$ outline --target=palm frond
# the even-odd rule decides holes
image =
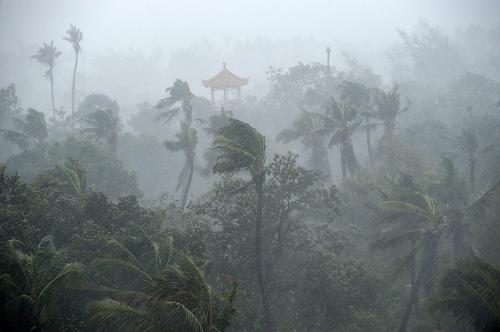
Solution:
[[[118,259],[108,258],[100,258],[92,261],[90,265],[90,269],[98,269],[113,268],[117,268],[134,273],[141,276],[146,283],[150,283],[154,280],[151,276],[139,267],[132,263],[128,261]]]
[[[471,257],[461,262],[455,267],[448,270],[440,282],[440,288],[438,294],[430,306],[431,311],[437,311],[443,313],[451,313],[460,320],[468,322],[477,330],[492,331],[500,328],[500,270],[487,262],[477,257]]]
[[[137,257],[122,243],[119,241],[115,239],[109,239],[106,244],[111,254],[117,258],[124,259],[129,262],[141,269],[144,270],[144,267]]]
[[[483,215],[489,211],[491,211],[491,207],[497,207],[500,201],[500,178],[495,181],[492,186],[482,194],[473,202],[465,209],[463,215],[466,216],[470,214],[472,215],[479,216]]]
[[[214,147],[217,154],[217,161],[213,168],[214,172],[219,173],[233,173],[253,169],[259,172],[263,170],[263,166],[265,162],[265,137],[252,127],[246,123],[235,119],[228,119],[229,124],[220,129],[217,137],[214,142]]]
[[[87,308],[89,318],[88,318],[91,325],[96,331],[107,331],[111,330],[116,331],[139,331],[152,332],[161,331],[162,328],[155,319],[148,314],[144,309],[133,307],[123,302],[110,299],[102,299],[104,300],[90,302]]]
[[[38,302],[42,303],[42,302],[47,300],[47,298],[55,296],[57,297],[59,290],[61,286],[70,282],[75,282],[76,278],[80,276],[83,270],[82,266],[78,264],[69,264],[65,266],[62,272],[50,280],[50,282],[39,292],[38,297]]]

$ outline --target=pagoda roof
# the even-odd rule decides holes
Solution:
[[[236,88],[244,86],[248,84],[248,78],[242,78],[236,75],[227,69],[224,61],[223,68],[218,74],[211,78],[206,80],[202,80],[204,86],[212,88]]]

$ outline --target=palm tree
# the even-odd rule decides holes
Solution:
[[[83,37],[83,33],[73,25],[71,25],[69,30],[65,31],[69,36],[62,38],[72,44],[75,54],[75,60],[73,72],[72,85],[72,110],[71,115],[74,116],[75,106],[75,89],[76,75],[78,63],[79,55],[81,48],[80,43]]]
[[[452,233],[454,243],[460,241],[465,245],[463,230],[465,218],[470,215],[480,215],[497,205],[500,198],[500,179],[495,184],[469,205],[460,209],[447,206],[439,205],[430,195],[416,192],[400,200],[392,200],[386,199],[382,204],[382,212],[381,221],[391,221],[393,226],[382,233],[383,241],[387,244],[395,246],[402,244],[410,240],[417,240],[406,256],[409,259],[419,251],[420,257],[418,265],[418,272],[413,286],[398,331],[405,332],[413,307],[417,304],[420,287],[425,286],[429,294],[432,289],[433,270],[438,258],[438,247],[439,241],[446,232]],[[403,262],[409,261],[405,258]]]
[[[384,230],[381,234],[378,246],[400,246],[411,241],[410,249],[405,255],[402,261],[405,265],[419,255],[418,268],[405,309],[400,324],[399,331],[402,332],[406,331],[406,327],[413,309],[417,303],[420,290],[424,285],[429,291],[432,287],[432,283],[433,271],[437,261],[438,256],[438,247],[439,241],[447,227],[447,221],[446,216],[443,210],[429,195],[416,192],[408,192],[398,200],[385,199],[381,205],[382,211],[380,221],[392,223],[392,227]]]
[[[22,118],[17,118],[13,119],[14,124],[18,130],[4,129],[0,129],[3,134],[4,138],[19,146],[21,150],[25,150],[31,146],[36,145],[43,145],[48,135],[47,126],[45,119],[44,113],[35,110],[29,107],[27,114]]]
[[[81,121],[85,122],[88,126],[82,130],[82,133],[95,139],[100,140],[106,143],[115,157],[117,152],[118,135],[120,128],[119,118],[115,115],[111,109],[104,109],[98,108],[97,110],[85,116]]]
[[[41,240],[34,256],[23,252],[18,248],[23,244],[15,239],[0,244],[0,311],[0,326],[9,331],[37,331],[50,330],[55,325],[56,307],[57,301],[64,286],[77,281],[82,270],[78,264],[65,264],[66,252],[56,250],[51,236],[47,236]]]
[[[227,111],[222,108],[222,110],[210,116],[207,120],[201,119],[197,119],[197,121],[204,125],[204,130],[207,134],[212,140],[216,138],[218,134],[219,130],[228,124],[228,120],[233,116],[231,111]],[[213,171],[212,169],[216,162],[216,153],[212,147],[209,147],[204,151],[203,156],[205,160],[205,164],[201,170],[202,175],[209,176]]]
[[[112,258],[97,259],[90,265],[101,273],[116,272],[128,272],[135,276],[134,280],[139,281],[138,289],[120,290],[105,288],[96,289],[100,293],[105,293],[112,297],[90,302],[88,306],[89,321],[94,330],[101,331],[135,331],[139,329],[149,331],[163,331],[167,330],[184,331],[223,331],[227,326],[228,314],[233,313],[232,303],[236,289],[234,283],[231,291],[220,296],[214,295],[212,289],[207,283],[201,271],[189,257],[183,256],[178,264],[171,264],[171,259],[173,255],[173,240],[170,236],[165,243],[158,243],[143,231],[150,251],[148,257],[152,257],[152,261],[146,261],[135,255],[132,251],[119,241],[113,239],[108,241],[108,248]],[[216,300],[224,303],[224,307],[221,311],[216,304]]]
[[[469,171],[470,189],[473,193],[475,189],[475,175],[476,161],[477,161],[476,157],[476,153],[479,146],[479,142],[477,138],[474,130],[470,129],[463,129],[461,135],[457,137],[458,145],[459,148],[466,153],[469,159]]]
[[[220,129],[214,142],[214,146],[217,153],[217,161],[213,168],[214,173],[220,173],[233,174],[243,172],[250,174],[256,193],[255,240],[255,249],[256,271],[257,278],[264,311],[264,331],[269,332],[274,331],[271,311],[271,307],[267,291],[267,284],[264,278],[263,268],[262,243],[262,216],[264,192],[265,172],[265,160],[266,146],[265,137],[247,123],[232,118],[228,120],[228,125]]]
[[[361,123],[357,118],[357,113],[355,109],[344,103],[335,101],[332,97],[328,105],[325,114],[313,113],[319,123],[322,123],[322,127],[317,132],[321,134],[330,136],[329,146],[338,145],[340,150],[340,156],[342,171],[342,176],[344,180],[347,175],[347,170],[352,176],[360,169],[353,149],[352,140],[352,136]]]
[[[196,130],[191,128],[192,122],[192,100],[194,96],[191,92],[188,83],[177,78],[172,87],[165,89],[169,96],[159,101],[156,107],[160,109],[167,109],[158,116],[168,122],[170,121],[182,111],[184,114],[184,120],[181,124],[180,132],[176,136],[178,141],[166,141],[164,144],[167,149],[174,152],[182,150],[185,154],[186,160],[179,176],[177,190],[181,187],[184,188],[181,195],[181,204],[184,209],[186,203],[191,183],[194,170],[195,153],[197,142],[197,137]]]
[[[39,62],[48,67],[48,69],[45,73],[44,76],[50,80],[51,94],[51,99],[54,119],[56,115],[56,110],[54,94],[54,88],[53,69],[55,65],[55,59],[61,55],[61,52],[57,50],[55,46],[53,45],[53,41],[51,41],[50,44],[44,43],[42,47],[38,50],[37,54],[33,55],[31,58],[35,59]]]
[[[405,267],[408,271],[411,289],[415,287],[417,272],[418,255],[417,246],[419,234],[411,230],[418,228],[419,220],[413,216],[399,215],[397,214],[393,216],[384,211],[380,220],[381,222],[396,221],[396,223],[392,223],[390,227],[385,229],[380,233],[372,244],[373,249],[380,250],[394,249],[398,255],[395,261],[396,273],[401,272]],[[388,176],[383,176],[375,186],[379,193],[381,193],[384,201],[400,201],[411,202],[417,205],[421,203],[421,197],[418,186],[414,183],[413,178],[409,175],[403,173],[394,179]],[[420,312],[419,307],[419,301],[418,296],[415,302],[415,313],[418,318]]]
[[[366,132],[366,140],[368,153],[370,162],[373,163],[373,156],[371,140],[371,131],[376,128],[377,124],[370,121],[374,116],[374,112],[370,104],[371,100],[371,96],[370,89],[360,83],[345,81],[340,85],[341,93],[341,100],[348,103],[357,109],[364,120],[364,124],[360,127]]]
[[[180,132],[176,134],[176,141],[165,141],[164,144],[167,150],[174,152],[183,151],[185,155],[185,162],[178,178],[178,182],[176,190],[182,188],[181,199],[181,205],[183,209],[186,204],[191,183],[194,171],[194,164],[197,141],[198,141],[196,129],[190,127],[186,122],[182,122]]]
[[[286,144],[292,141],[299,140],[305,149],[311,149],[311,153],[310,162],[311,168],[319,172],[330,182],[332,178],[328,158],[328,152],[324,142],[324,138],[318,131],[321,127],[317,120],[317,118],[310,112],[303,110],[292,124],[290,128],[285,129],[278,134],[277,140]]]
[[[160,109],[167,109],[161,113],[159,117],[167,122],[171,121],[175,117],[182,111],[185,117],[185,122],[192,124],[192,100],[194,96],[191,92],[188,83],[177,78],[172,87],[167,88],[166,91],[169,95],[168,97],[161,99],[158,103],[156,107]]]
[[[405,107],[401,107],[401,99],[398,86],[394,85],[389,91],[377,90],[376,94],[377,104],[374,114],[376,118],[382,121],[384,128],[384,133],[382,137],[383,141],[392,137],[396,126],[396,118],[402,113],[408,110],[410,105],[409,100]]]
[[[85,193],[87,184],[86,183],[86,172],[80,163],[74,158],[68,157],[64,163],[60,168],[62,172],[71,185],[73,192],[77,195],[83,193]]]
[[[500,270],[483,259],[473,256],[461,262],[455,267],[448,270],[440,281],[438,293],[430,307],[431,311],[438,312],[445,314],[451,313],[460,320],[468,322],[476,331],[494,332],[500,330]]]
[[[428,192],[439,201],[444,208],[448,222],[448,229],[452,239],[455,259],[457,260],[466,254],[466,247],[464,219],[462,215],[469,203],[469,199],[465,180],[461,177],[452,160],[445,157],[440,161],[440,173],[437,180],[428,187]]]

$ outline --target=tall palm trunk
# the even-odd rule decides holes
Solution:
[[[405,308],[401,322],[399,327],[398,332],[406,332],[406,328],[408,323],[413,306],[417,303],[418,299],[418,295],[427,273],[427,269],[423,268],[420,272],[415,284],[411,291],[409,299]]]
[[[79,52],[77,51],[75,51],[75,60],[73,73],[72,86],[72,106],[71,113],[72,117],[74,116],[75,106],[75,88],[76,78],[77,68],[79,56]]]
[[[343,145],[344,159],[344,163],[351,176],[355,175],[356,173],[359,169],[359,165],[355,156],[353,147],[351,139],[349,138]]]
[[[49,75],[51,91],[51,99],[53,114],[54,120],[56,117],[56,109],[55,104],[54,89],[53,70],[53,69],[51,66],[49,69]]]
[[[185,187],[183,191],[182,199],[181,204],[182,202],[182,208],[184,208],[187,202],[189,192],[193,176],[194,170],[194,158],[190,158],[188,161],[187,160],[189,169],[188,178]]]
[[[452,236],[453,237],[454,257],[455,261],[458,262],[465,254],[466,250],[465,237],[463,227],[461,223],[456,223],[458,224],[454,225]]]
[[[319,141],[314,143],[311,148],[312,149],[311,158],[310,162],[311,168],[319,172],[323,176],[324,176],[326,181],[331,184],[332,182],[332,176],[328,158],[328,152],[323,142]]]
[[[369,160],[372,165],[373,163],[373,155],[371,141],[371,129],[368,127],[367,126],[366,133],[366,139],[368,152],[369,156]]]
[[[346,166],[346,161],[344,149],[344,145],[340,145],[339,150],[340,148],[340,157],[342,173],[342,179],[344,180],[346,177],[346,171],[347,173]]]
[[[471,192],[474,192],[475,188],[475,173],[476,163],[476,159],[472,156],[469,161],[469,170],[470,184],[470,188]]]
[[[388,137],[392,137],[394,133],[395,128],[395,124],[394,119],[390,119],[392,120],[387,120],[385,123],[385,130],[384,135],[386,135]]]
[[[414,305],[416,305],[418,298],[419,292],[423,284],[429,282],[429,277],[432,273],[436,257],[436,252],[438,244],[438,238],[434,235],[429,235],[429,238],[425,240],[427,243],[428,248],[424,248],[424,253],[421,259],[420,269],[419,274],[414,286],[411,291],[410,296],[404,311],[403,316],[401,320],[398,332],[406,332],[406,328]]]
[[[117,151],[118,137],[117,133],[111,133],[109,137],[108,143],[109,147],[111,150],[112,155],[116,158],[117,155]]]
[[[417,255],[413,254],[410,260],[410,266],[409,266],[411,290],[415,289],[416,281],[416,277],[417,267],[416,256]],[[417,293],[417,297],[415,300],[415,305],[414,303],[415,309],[415,314],[418,319],[420,315],[420,313],[419,298]],[[411,246],[413,251],[414,247],[415,248],[416,244],[416,240],[412,240]]]
[[[254,179],[256,194],[256,209],[255,232],[256,267],[257,278],[264,312],[264,330],[267,332],[271,332],[274,330],[273,325],[270,302],[268,297],[266,283],[264,279],[262,256],[262,220],[263,200],[264,192],[263,187],[265,179],[265,174],[262,173],[255,176]]]

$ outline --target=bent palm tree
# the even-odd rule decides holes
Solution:
[[[102,109],[98,108],[97,110],[87,115],[79,121],[85,122],[88,126],[82,130],[82,133],[107,144],[113,155],[116,156],[117,151],[118,135],[120,129],[119,122],[119,118],[115,115],[111,109]]]
[[[232,118],[232,112],[222,109],[221,111],[214,114],[209,117],[208,120],[200,119],[195,119],[199,122],[204,126],[204,130],[206,133],[212,140],[216,138],[219,130],[228,124],[228,119]],[[203,156],[205,160],[205,164],[201,170],[201,172],[204,176],[208,176],[212,173],[212,169],[216,161],[216,153],[212,147],[209,147],[204,151]]]
[[[96,259],[91,266],[105,272],[112,271],[127,271],[136,276],[136,280],[140,281],[139,289],[123,291],[104,288],[100,290],[116,299],[107,298],[89,303],[88,310],[90,324],[96,331],[135,331],[139,329],[149,331],[163,331],[167,330],[184,331],[223,331],[227,325],[221,324],[221,318],[232,305],[234,297],[235,287],[231,290],[229,297],[218,297],[224,304],[223,310],[219,310],[215,303],[216,297],[207,283],[201,271],[189,257],[183,256],[179,263],[173,266],[170,262],[173,251],[172,241],[169,237],[165,244],[161,244],[153,240],[144,232],[151,251],[152,262],[141,260],[133,252],[120,242],[116,240],[109,240],[108,245],[113,258]]]
[[[181,199],[181,205],[183,209],[186,204],[191,183],[194,171],[194,164],[197,141],[197,133],[195,129],[190,127],[185,121],[181,125],[181,130],[176,135],[177,140],[173,141],[165,141],[164,144],[167,150],[174,152],[183,151],[186,159],[178,179],[176,190],[182,188]]]
[[[398,86],[394,85],[390,90],[386,91],[381,90],[377,90],[376,96],[377,100],[377,104],[375,113],[375,117],[382,121],[384,128],[384,133],[382,137],[383,141],[392,138],[396,125],[396,118],[402,113],[408,110],[410,104],[409,101],[405,107],[401,107],[401,99]]]
[[[56,323],[56,307],[62,288],[69,283],[77,281],[83,268],[77,264],[64,264],[66,256],[63,251],[57,251],[55,247],[51,236],[47,236],[40,241],[35,255],[26,254],[19,250],[21,242],[14,239],[0,244],[0,326],[10,331],[39,331],[53,328]]]
[[[390,221],[397,220],[402,221],[407,220],[410,215],[418,220],[415,226],[409,229],[400,238],[396,237],[395,240],[404,240],[411,236],[417,235],[418,240],[415,250],[420,250],[421,254],[419,265],[419,270],[415,284],[411,291],[399,328],[400,332],[406,331],[406,327],[409,320],[412,309],[416,303],[421,286],[426,286],[430,291],[432,288],[432,280],[434,267],[438,258],[438,247],[439,241],[446,231],[455,232],[457,223],[462,224],[466,216],[472,214],[480,215],[497,204],[500,198],[500,179],[494,185],[471,204],[457,213],[453,213],[453,218],[450,218],[450,214],[448,209],[439,206],[436,201],[426,194],[417,194],[421,196],[421,203],[416,204],[408,200],[398,201],[387,201],[383,202],[382,207],[385,212],[381,218]]]
[[[159,118],[163,119],[167,122],[171,121],[175,117],[182,111],[185,117],[185,122],[192,124],[192,100],[194,96],[190,90],[188,83],[177,78],[172,87],[167,88],[166,91],[169,95],[168,97],[161,99],[158,103],[156,107],[160,109],[167,109],[160,114]]]
[[[166,141],[164,144],[169,151],[178,151],[182,150],[185,154],[186,160],[179,176],[177,188],[184,187],[181,197],[181,203],[183,208],[185,207],[193,175],[197,138],[196,130],[191,128],[192,122],[192,100],[194,96],[191,92],[188,83],[177,78],[172,87],[165,89],[169,96],[159,101],[156,107],[160,109],[166,109],[166,111],[162,112],[159,117],[167,122],[171,121],[175,117],[182,111],[184,114],[184,120],[181,124],[181,131],[176,135],[178,141]]]
[[[340,86],[341,92],[341,100],[350,104],[357,108],[365,123],[360,127],[365,131],[366,135],[367,150],[368,152],[370,162],[373,163],[373,156],[371,140],[371,131],[376,128],[377,124],[370,121],[374,117],[374,113],[370,104],[371,98],[370,90],[362,84],[348,81],[344,81]]]
[[[469,159],[469,172],[470,188],[471,192],[475,192],[475,175],[476,161],[477,161],[476,157],[476,153],[479,146],[479,142],[477,138],[474,130],[470,129],[463,129],[461,135],[457,137],[458,145],[459,148],[466,153]]]
[[[35,59],[39,62],[48,67],[47,71],[45,72],[44,76],[50,80],[51,96],[53,115],[54,119],[56,115],[56,110],[54,92],[54,86],[53,71],[55,64],[55,59],[61,55],[61,52],[57,50],[55,46],[53,45],[53,41],[51,41],[50,44],[44,43],[42,47],[38,50],[37,54],[33,55],[31,58]]]
[[[382,210],[381,221],[390,222],[394,225],[382,233],[383,241],[387,244],[394,246],[399,245],[408,241],[415,241],[403,260],[404,263],[409,262],[418,253],[420,253],[418,272],[409,296],[398,331],[402,332],[406,331],[406,327],[413,309],[417,302],[420,290],[424,285],[431,290],[432,284],[433,271],[438,257],[438,247],[439,241],[447,227],[447,221],[445,213],[431,197],[426,194],[415,192],[400,200],[385,200],[381,205]]]
[[[330,136],[329,146],[338,145],[340,150],[340,156],[342,171],[342,176],[344,180],[347,175],[347,170],[352,176],[360,169],[354,151],[352,141],[352,136],[361,123],[357,118],[357,111],[345,103],[340,103],[333,99],[332,97],[327,107],[326,114],[315,113],[314,115],[323,126],[318,131],[320,134]]]
[[[292,141],[299,140],[305,149],[311,149],[311,154],[310,161],[311,168],[319,172],[330,182],[332,178],[328,158],[328,152],[324,141],[324,137],[317,131],[321,127],[316,118],[311,112],[303,110],[296,119],[295,119],[290,128],[285,129],[278,134],[277,140],[286,144]]]
[[[476,331],[480,331],[491,332],[500,330],[500,269],[477,257],[472,257],[463,261],[453,268],[448,270],[441,280],[439,286],[439,291],[430,307],[431,311],[439,312],[444,314],[451,313],[458,319],[468,322]]]
[[[214,147],[217,153],[217,161],[213,168],[214,173],[220,173],[233,174],[241,172],[249,173],[255,188],[256,196],[255,241],[256,273],[264,311],[264,330],[268,332],[274,331],[271,311],[271,307],[267,292],[267,284],[264,278],[263,268],[262,243],[262,214],[264,193],[265,171],[265,160],[266,146],[265,137],[247,123],[234,119],[228,119],[228,125],[220,129],[214,143]]]
[[[411,216],[391,215],[384,212],[380,221],[384,222],[391,221],[396,221],[391,227],[383,229],[372,244],[373,249],[380,250],[395,249],[398,255],[395,261],[395,273],[401,272],[405,267],[408,271],[411,289],[415,287],[417,271],[417,257],[418,259],[417,245],[419,233],[412,231],[418,227],[419,220]],[[411,176],[405,174],[401,174],[397,178],[393,179],[387,176],[381,178],[380,183],[376,185],[376,189],[381,193],[385,201],[400,201],[411,202],[418,205],[421,201],[421,197],[418,193],[418,188]],[[415,302],[415,313],[419,317],[419,299],[417,295]]]
[[[80,43],[83,37],[83,33],[73,25],[71,25],[69,30],[65,31],[69,36],[62,38],[72,44],[75,54],[75,60],[73,72],[72,85],[72,109],[71,115],[74,116],[75,106],[75,89],[76,77],[79,55],[81,48]]]
[[[469,202],[466,182],[464,178],[460,176],[452,160],[448,158],[443,158],[440,163],[440,173],[437,181],[433,183],[429,186],[428,190],[444,207],[448,222],[448,230],[451,236],[453,245],[455,259],[457,260],[466,254],[465,228],[464,219],[462,214]]]
[[[48,135],[47,126],[44,114],[29,107],[27,114],[22,118],[17,118],[13,119],[14,123],[18,130],[17,131],[8,129],[0,129],[3,134],[4,138],[19,146],[21,150],[25,150],[31,146],[36,145],[43,145],[44,142]]]

